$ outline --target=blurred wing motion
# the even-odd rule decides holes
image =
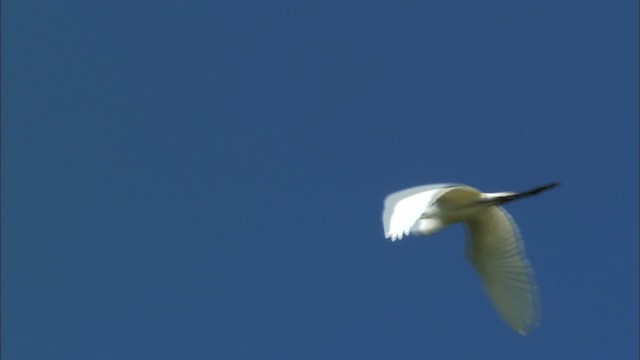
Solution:
[[[532,268],[526,258],[518,229],[508,213],[499,206],[491,206],[465,222],[469,236],[467,244],[467,256],[479,274],[484,286],[485,290],[493,305],[503,320],[518,333],[526,335],[537,322],[539,318],[539,307],[537,289],[533,276]]]
[[[383,224],[386,238],[390,238],[393,241],[402,239],[402,237],[409,234],[412,227],[419,218],[428,208],[433,206],[436,200],[444,193],[450,190],[457,185],[453,184],[437,184],[433,185],[418,186],[391,194],[385,200],[385,205],[383,213]]]

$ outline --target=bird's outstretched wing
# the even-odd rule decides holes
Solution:
[[[503,320],[518,333],[526,335],[537,322],[539,318],[539,303],[537,290],[532,269],[526,257],[518,229],[511,217],[505,210],[497,206],[491,206],[466,223],[469,236],[467,243],[467,256],[479,274],[487,294],[495,308]]]
[[[428,208],[444,193],[458,185],[452,184],[438,184],[434,185],[419,186],[391,194],[385,200],[385,207],[383,213],[383,221],[385,236],[387,238],[391,238],[392,241],[399,240],[404,236],[409,234],[411,228],[424,212]]]

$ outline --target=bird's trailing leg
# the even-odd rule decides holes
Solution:
[[[500,198],[502,203],[505,203],[524,198],[536,195],[551,189],[560,185],[558,182],[555,182],[540,186],[539,186],[529,190],[505,196]]]

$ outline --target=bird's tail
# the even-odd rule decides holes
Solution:
[[[561,185],[557,182],[553,182],[545,185],[539,186],[529,190],[508,195],[500,198],[502,204],[509,202],[536,195]]]

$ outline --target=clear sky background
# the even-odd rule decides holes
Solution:
[[[636,359],[638,349],[638,1],[31,1],[3,0],[2,9],[2,359]],[[561,181],[562,187],[507,207],[520,226],[541,292],[542,320],[527,338],[515,334],[496,316],[464,254],[464,227],[455,225],[427,238],[410,237],[394,243],[384,239],[381,217],[384,196],[410,186],[443,182],[465,183],[486,191],[522,190],[552,181]]]

